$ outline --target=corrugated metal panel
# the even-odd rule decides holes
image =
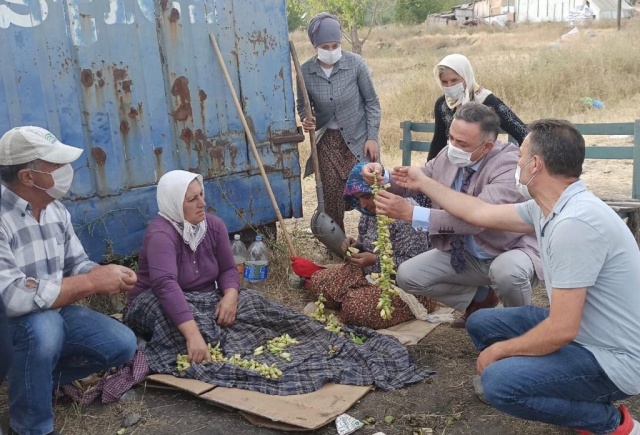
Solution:
[[[210,31],[216,35],[236,90],[241,98],[283,217],[301,216],[300,168],[296,143],[273,143],[272,139],[292,136],[296,131],[284,0],[193,0],[189,1],[119,0],[23,0],[0,5],[0,134],[14,126],[30,124],[46,127],[67,143],[85,148],[84,156],[74,164],[76,175],[67,203],[83,243],[95,260],[106,254],[127,254],[139,248],[146,223],[156,213],[155,182],[166,171],[180,168],[202,173],[206,180],[206,194],[210,208],[223,218],[232,232],[248,226],[273,222],[276,218],[231,99],[209,39]]]

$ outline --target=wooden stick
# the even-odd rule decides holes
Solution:
[[[310,129],[309,134],[311,152],[318,199],[318,212],[324,212],[324,205],[323,188],[320,173],[319,162],[315,140],[315,131]],[[305,109],[305,119],[313,117],[313,115],[306,87],[296,50],[293,41],[289,41],[291,55],[293,60],[294,66],[296,73],[298,85],[303,98]]]
[[[289,234],[284,223],[284,220],[280,211],[259,154],[256,147],[251,130],[250,130],[242,108],[238,99],[216,39],[213,33],[210,33],[210,38],[233,99],[248,140],[250,144],[254,157],[257,162],[270,199],[275,212],[291,256],[297,256]]]

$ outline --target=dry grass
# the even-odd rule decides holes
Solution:
[[[472,63],[479,83],[492,91],[512,108],[524,122],[546,117],[561,117],[577,122],[629,122],[640,115],[636,102],[640,97],[640,51],[634,45],[640,35],[640,19],[624,20],[622,30],[617,31],[613,22],[595,25],[588,29],[582,28],[579,35],[571,40],[559,42],[562,35],[570,29],[559,23],[516,26],[510,29],[483,27],[472,29],[428,29],[423,25],[399,27],[389,26],[375,28],[365,46],[363,54],[372,70],[383,113],[381,135],[384,157],[397,162],[400,136],[399,122],[406,120],[432,122],[434,102],[441,93],[435,83],[432,71],[435,64],[445,55],[456,52],[466,55]],[[301,60],[311,56],[311,48],[303,32],[295,32],[292,36],[298,48]],[[586,96],[605,101],[606,110],[594,110],[584,106],[579,99]]]

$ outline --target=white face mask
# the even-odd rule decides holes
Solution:
[[[472,161],[471,157],[475,152],[486,144],[486,141],[482,144],[472,152],[468,152],[460,149],[452,145],[453,144],[448,140],[448,147],[447,154],[449,159],[452,164],[458,167],[462,168],[471,166],[477,162]]]
[[[464,85],[464,81],[457,84],[449,87],[443,87],[443,91],[446,98],[451,101],[462,101],[464,97],[465,90]]]
[[[32,169],[32,171],[51,175],[55,184],[51,188],[45,189],[36,185],[34,186],[44,191],[50,196],[55,199],[61,199],[69,190],[73,181],[74,171],[71,164],[66,164],[49,173]]]
[[[341,59],[342,55],[341,46],[333,50],[327,50],[320,48],[317,49],[317,56],[320,61],[326,64],[333,65],[339,60]]]
[[[534,174],[526,184],[522,184],[520,180],[521,174],[521,166],[517,165],[515,173],[516,186],[521,195],[528,200],[533,198],[529,191],[528,186],[533,179],[537,174]],[[533,160],[533,157],[525,163],[522,167],[526,166],[527,164]]]

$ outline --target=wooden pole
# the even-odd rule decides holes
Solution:
[[[213,33],[210,33],[210,38],[220,65],[234,102],[251,148],[255,159],[257,161],[261,175],[265,184],[270,199],[275,212],[291,256],[297,256],[289,234],[287,230],[269,181],[260,156],[257,150],[252,133],[249,127],[241,105],[238,99],[216,39]]]
[[[621,14],[622,4],[622,0],[618,0],[617,11],[617,29],[620,30],[621,28]]]

